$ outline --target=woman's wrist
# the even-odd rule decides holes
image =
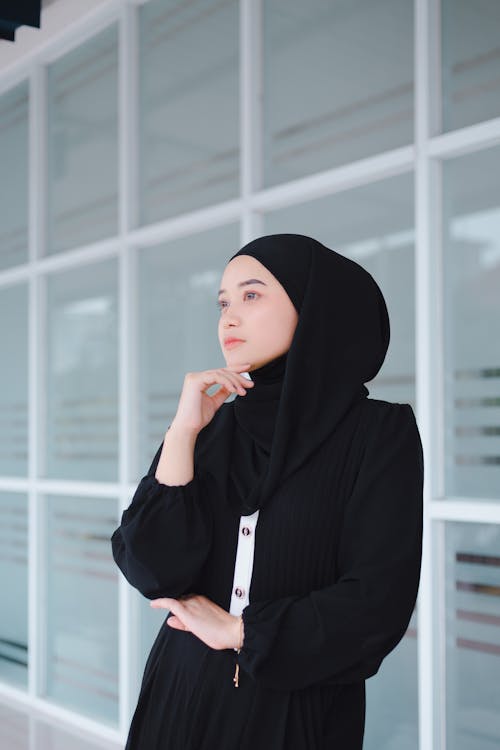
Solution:
[[[176,422],[174,418],[165,433],[165,437],[170,433],[175,433],[180,436],[196,440],[200,431],[200,430],[191,426]]]
[[[244,639],[244,625],[242,615],[238,616],[232,616],[233,620],[231,624],[232,628],[231,641],[233,648],[239,650],[242,648]]]

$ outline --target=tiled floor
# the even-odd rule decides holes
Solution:
[[[123,746],[101,740],[97,740],[80,730],[74,729],[52,719],[44,719],[37,713],[33,713],[21,706],[2,702],[0,706],[0,750],[122,750]]]

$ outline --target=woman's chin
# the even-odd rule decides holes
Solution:
[[[225,353],[224,358],[226,362],[226,367],[234,366],[237,365],[242,362],[242,357],[235,354],[234,356],[229,356]],[[256,365],[252,364],[244,371],[248,372],[255,368],[254,367]]]

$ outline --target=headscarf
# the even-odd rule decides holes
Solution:
[[[256,496],[256,487],[261,484],[268,468],[282,387],[286,366],[288,352],[285,353],[248,373],[255,384],[253,388],[247,390],[246,396],[237,396],[233,404],[234,418],[229,465],[230,485],[229,489],[231,505],[238,507],[240,515],[249,515],[257,509],[258,503],[251,504]]]
[[[278,358],[249,373],[256,384],[245,396],[237,396],[231,404],[234,416],[231,446],[230,477],[239,495],[241,515],[248,515],[267,504],[275,489],[305,463],[332,434],[355,404],[370,394],[364,384],[376,376],[384,362],[390,339],[389,317],[383,294],[371,274],[359,264],[308,236],[296,234],[273,234],[254,239],[228,259],[243,255],[252,256],[264,265],[282,285],[299,313],[297,324],[289,350]]]

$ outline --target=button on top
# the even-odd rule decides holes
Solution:
[[[244,597],[245,593],[244,589],[240,588],[241,587],[236,587],[235,590],[235,595],[239,598],[240,598]]]
[[[241,533],[246,536],[251,534],[251,530],[250,528],[245,526],[245,527],[242,528]]]

